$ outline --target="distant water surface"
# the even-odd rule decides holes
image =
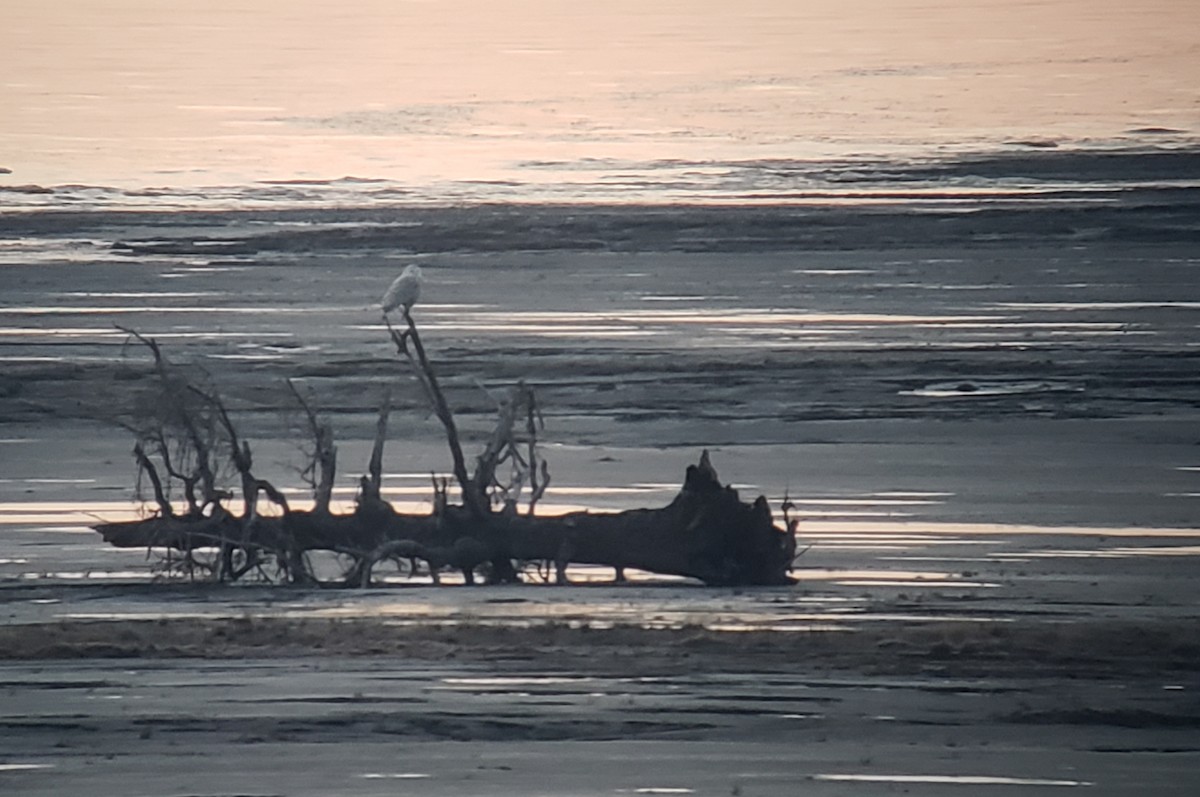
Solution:
[[[1025,148],[1189,145],[1197,137],[1200,4],[1167,0],[1131,4],[1112,0],[860,0],[778,0],[573,3],[537,0],[498,4],[474,0],[293,2],[11,0],[0,28],[0,161],[3,204],[285,202],[317,196],[323,201],[631,200],[821,198],[831,182],[855,181],[856,164]],[[836,164],[829,169],[788,169],[795,162]]]

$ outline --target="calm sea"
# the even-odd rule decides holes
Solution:
[[[0,36],[0,168],[0,207],[123,206],[143,207],[502,201],[702,202],[871,201],[871,193],[894,191],[893,169],[961,156],[1047,149],[1176,148],[1194,145],[1199,128],[1200,4],[1178,0],[749,0],[609,0],[597,4],[558,0],[332,0],[298,3],[287,0],[7,0]],[[998,188],[959,179],[950,187],[966,191]],[[905,190],[947,187],[907,179]]]

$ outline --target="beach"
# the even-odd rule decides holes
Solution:
[[[912,201],[745,207],[531,206],[246,210],[27,210],[4,218],[26,248],[5,265],[3,436],[4,782],[13,793],[300,794],[884,793],[937,791],[1025,793],[1080,787],[1097,794],[1191,793],[1198,779],[1196,632],[1196,289],[1189,192],[1149,187],[1093,197],[945,197],[915,209]],[[371,591],[154,583],[154,554],[105,549],[88,523],[136,516],[131,439],[115,422],[154,390],[151,360],[116,324],[155,338],[173,363],[210,374],[254,448],[261,471],[303,501],[292,379],[333,423],[339,450],[338,500],[348,502],[366,462],[382,392],[393,395],[383,494],[408,511],[429,511],[428,474],[449,468],[443,437],[373,304],[405,262],[420,262],[429,279],[415,315],[471,450],[490,430],[498,392],[522,378],[538,392],[553,483],[540,511],[665,506],[702,449],[744,497],[794,502],[801,550],[794,588],[721,590],[644,574],[621,586],[602,568],[573,568],[574,587],[548,587],[530,570],[521,587],[435,587],[397,571]]]
[[[13,0],[0,38],[0,514],[0,793],[18,795],[589,795],[1180,794],[1200,790],[1200,510],[1200,153],[1193,4],[1105,0],[674,3],[292,2],[53,3]],[[151,492],[136,464],[130,427],[164,409],[149,338],[174,369],[222,400],[254,467],[297,509],[311,505],[309,408],[331,427],[338,454],[332,510],[352,512],[385,400],[391,405],[379,494],[402,513],[432,513],[434,483],[452,472],[443,426],[388,332],[379,298],[409,263],[426,279],[413,316],[471,461],[487,443],[508,390],[522,383],[535,392],[549,481],[538,514],[666,507],[702,454],[745,502],[764,496],[780,529],[797,520],[794,585],[720,588],[670,575],[573,563],[555,586],[544,562],[520,562],[522,584],[474,586],[385,561],[366,590],[270,583],[264,567],[231,584],[172,577],[165,550],[109,548],[92,526],[148,516]],[[331,553],[312,567],[333,579],[347,563]],[[231,465],[216,480],[241,484]]]

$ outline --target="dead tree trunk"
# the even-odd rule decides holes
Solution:
[[[640,509],[617,513],[578,512],[551,518],[512,517],[503,521],[515,555],[521,558],[554,560],[561,576],[568,563],[609,565],[620,571],[629,568],[695,578],[709,585],[775,585],[791,583],[789,575],[795,552],[795,536],[775,526],[766,498],[760,497],[750,504],[743,502],[734,488],[722,485],[705,451],[697,465],[687,467],[683,487],[669,505],[661,509]]]
[[[498,546],[512,559],[554,561],[562,571],[570,563],[605,565],[694,578],[708,585],[779,585],[791,583],[789,575],[795,552],[795,536],[775,525],[765,498],[744,503],[733,488],[722,485],[705,452],[698,464],[688,467],[681,491],[667,507],[612,513],[580,512],[546,518],[496,512],[481,520],[464,507],[447,507],[445,517],[402,515],[325,515],[292,510],[285,518],[295,544],[307,551],[351,552],[362,560],[351,584],[369,583],[371,566],[393,555],[423,560],[433,569],[452,567],[468,572],[499,555]],[[185,518],[164,516],[143,520],[94,526],[107,542],[118,547],[167,547],[185,550],[231,537],[240,531],[238,518]],[[265,547],[282,531],[283,517],[260,517],[253,528]],[[242,544],[257,544],[253,537]]]

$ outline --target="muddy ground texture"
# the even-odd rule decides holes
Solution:
[[[1033,793],[1079,787],[1091,794],[1194,794],[1200,783],[1200,597],[1194,580],[1200,463],[1200,286],[1194,189],[1140,187],[1098,195],[921,206],[702,208],[538,207],[151,212],[35,211],[0,216],[9,236],[0,309],[0,500],[5,506],[0,657],[0,790],[15,794],[738,794]],[[396,585],[359,594],[54,578],[52,573],[149,569],[144,557],[103,551],[78,517],[62,527],[27,517],[71,502],[127,499],[134,476],[128,441],[109,421],[151,395],[151,366],[114,323],[158,337],[172,358],[213,375],[271,478],[290,483],[295,417],[282,379],[292,377],[335,422],[345,487],[363,470],[378,396],[390,385],[397,407],[387,470],[407,475],[447,469],[439,431],[382,329],[374,302],[404,263],[417,260],[430,278],[416,317],[472,444],[490,427],[495,391],[523,377],[539,391],[558,503],[618,508],[664,502],[701,446],[745,494],[798,500],[806,552],[796,588],[715,592],[680,583],[474,588]],[[1092,161],[1088,169],[1131,169],[1129,161]]]

